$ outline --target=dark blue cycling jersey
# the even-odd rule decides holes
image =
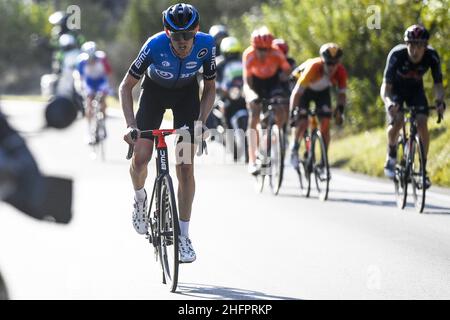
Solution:
[[[192,50],[188,57],[181,59],[174,52],[169,39],[165,32],[161,32],[149,38],[143,46],[135,60],[129,68],[129,74],[138,80],[147,70],[147,76],[156,83],[165,88],[178,88],[186,86],[194,81],[199,70],[203,67],[203,78],[207,80],[214,80],[216,75],[215,54],[215,49],[214,39],[211,35],[200,32],[196,34]]]
[[[400,44],[393,48],[388,55],[386,66],[384,73],[384,78],[385,82],[396,85],[419,87],[423,87],[423,75],[431,68],[434,83],[442,83],[442,76],[439,56],[436,51],[430,45],[426,49],[423,58],[419,63],[415,64],[410,61],[406,45],[404,44]]]

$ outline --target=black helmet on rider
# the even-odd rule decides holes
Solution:
[[[183,3],[179,3],[169,7],[169,8],[162,13],[163,17],[163,24],[165,28],[172,32],[189,31],[195,30],[199,25],[199,14],[197,10],[191,5]]]
[[[320,49],[320,55],[326,64],[337,64],[342,56],[343,55],[343,51],[337,44],[333,43],[327,43],[323,45],[322,45]]]
[[[427,43],[430,37],[430,35],[428,31],[421,25],[416,24],[409,27],[405,30],[404,37],[404,41],[407,42],[418,42]]]

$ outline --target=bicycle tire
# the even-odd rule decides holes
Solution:
[[[309,167],[310,149],[309,151],[307,147],[308,143],[308,139],[310,139],[309,135],[305,135],[302,140],[303,140],[304,149],[303,151],[300,145],[299,152],[299,163],[298,172],[299,176],[302,195],[308,198],[310,196],[311,186],[311,172],[308,167]]]
[[[312,172],[314,172],[315,180],[316,187],[318,192],[318,196],[321,201],[326,201],[328,197],[329,190],[330,172],[327,153],[326,146],[320,131],[316,129],[312,134],[312,140],[311,149],[313,157],[312,158]],[[318,152],[320,153],[316,154],[316,146],[319,146]],[[317,163],[318,156],[320,156],[320,161],[321,162]]]
[[[413,145],[412,155],[411,180],[412,190],[415,208],[419,213],[423,213],[425,205],[426,193],[426,171],[424,159],[424,150],[423,145],[418,136],[416,136]],[[418,160],[418,169],[416,172],[416,161],[414,160]]]
[[[269,182],[271,190],[274,195],[278,195],[282,183],[283,175],[283,170],[284,166],[283,164],[284,160],[283,153],[283,133],[281,127],[280,129],[275,123],[270,129],[269,137],[270,141],[270,171]]]
[[[399,209],[404,209],[406,204],[407,196],[407,191],[408,182],[407,174],[408,176],[407,169],[408,162],[407,155],[405,151],[405,147],[409,140],[404,141],[403,137],[401,135],[398,140],[397,147],[397,163],[395,171],[394,183],[396,198],[396,204]]]
[[[178,244],[179,230],[178,214],[172,180],[169,175],[165,175],[160,181],[159,204],[159,215],[160,213],[158,229],[160,238],[158,245],[158,249],[163,269],[163,281],[168,285],[171,292],[175,292],[178,284],[179,258]]]
[[[259,174],[256,175],[256,188],[257,192],[261,193],[263,192],[266,173],[267,168],[266,167],[266,166],[268,155],[270,151],[270,145],[268,137],[268,134],[266,140],[264,140],[264,131],[261,127],[257,129],[259,142],[259,154],[258,159],[261,161],[260,166],[260,170]],[[264,141],[266,141],[267,145],[265,151],[264,148]]]

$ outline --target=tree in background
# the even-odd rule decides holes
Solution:
[[[49,36],[51,27],[47,22],[48,16],[51,12],[51,8],[42,5],[32,4],[27,4],[22,1],[10,1],[0,0],[0,10],[1,14],[0,23],[0,73],[2,76],[0,80],[0,91],[18,92],[27,87],[29,81],[36,81],[35,76],[36,72],[42,72],[42,65],[46,65],[50,66],[50,48],[46,46],[42,39]],[[39,85],[38,79],[36,84]]]

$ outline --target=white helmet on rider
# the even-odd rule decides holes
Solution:
[[[93,41],[89,41],[85,43],[84,43],[81,48],[84,53],[85,53],[91,58],[95,56],[96,48],[96,43]]]
[[[58,41],[59,43],[60,48],[65,51],[67,51],[73,49],[77,47],[77,42],[74,36],[70,34],[64,34],[60,36]]]

